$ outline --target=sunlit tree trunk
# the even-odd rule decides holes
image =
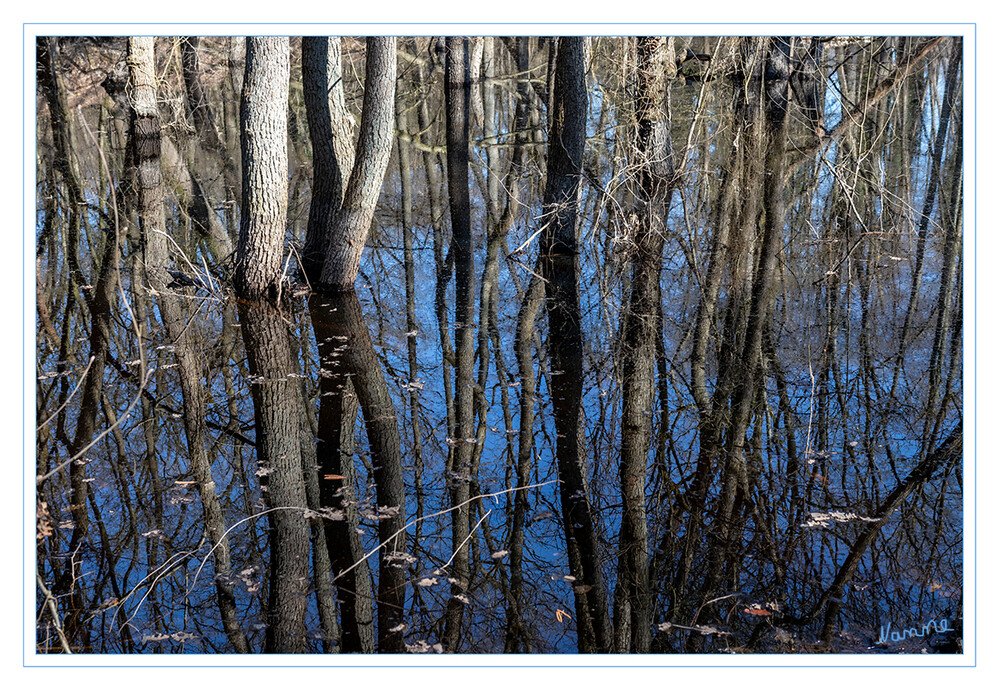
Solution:
[[[287,37],[248,37],[246,43],[246,67],[241,102],[242,197],[240,229],[234,283],[237,292],[243,297],[279,296],[282,277],[288,198],[287,125],[289,74],[289,49]]]
[[[333,215],[326,232],[326,245],[324,261],[319,283],[324,289],[335,291],[352,289],[356,277],[389,160],[394,136],[394,104],[396,73],[396,43],[393,37],[369,37],[367,41],[364,99],[359,135],[354,163],[345,189],[342,203]]]

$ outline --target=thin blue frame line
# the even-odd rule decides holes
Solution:
[[[974,571],[975,575],[974,591],[975,599],[975,639],[974,660],[977,667],[978,631],[978,553],[977,549],[978,535],[978,522],[977,517],[978,499],[977,464],[978,414],[977,400],[978,402],[977,359],[978,349],[977,306],[978,289],[977,234],[978,225],[977,220],[977,172],[978,168],[977,149],[977,116],[978,112],[977,93],[978,50],[976,22],[973,27],[975,57],[974,62],[975,72],[973,82],[973,91],[975,95],[974,124],[975,160],[975,170],[974,183],[975,197],[973,213],[974,217],[975,254],[973,258],[974,270],[974,306],[973,313],[974,333],[973,362],[975,383],[973,401],[973,417],[975,421],[975,431],[973,437],[973,449],[975,473],[974,491],[975,503]]]
[[[133,665],[91,664],[68,664],[48,665],[27,663],[26,637],[22,637],[22,668],[486,668],[798,668],[977,668],[978,630],[978,558],[977,505],[978,496],[976,480],[974,487],[976,528],[973,549],[975,557],[975,644],[972,664],[942,665],[851,665],[847,664],[823,665],[648,665],[629,664],[617,665],[573,665],[569,664],[549,665],[480,664],[470,665],[340,665],[223,665],[137,664]],[[973,362],[975,385],[973,400],[973,417],[975,421],[975,432],[973,436],[973,462],[977,479],[978,402],[977,377],[978,332],[977,325],[978,267],[977,244],[978,235],[977,174],[978,169],[977,152],[977,69],[978,65],[977,22],[964,23],[956,22],[933,23],[929,22],[908,22],[892,26],[967,26],[971,29],[974,40],[975,73],[973,83],[975,98],[974,120],[975,166],[973,218],[976,253],[973,258],[975,304],[973,310],[974,337]],[[642,22],[563,23],[547,22],[529,23],[509,22],[503,25],[634,25]],[[27,333],[27,316],[25,306],[25,279],[24,258],[25,237],[23,232],[21,238],[22,260],[22,326]],[[28,27],[62,25],[54,22],[42,23],[24,22],[22,26],[22,58],[25,52]],[[26,526],[24,522],[26,494],[22,494],[22,559],[26,564],[26,542],[23,536]],[[25,394],[26,352],[22,336],[22,402]],[[703,23],[681,22],[654,24],[666,26],[703,25],[724,25],[729,23],[711,22]],[[741,25],[801,25],[805,23],[777,22],[737,22]],[[474,23],[460,23],[400,22],[406,25],[474,25]],[[127,22],[89,22],[72,25],[135,25]],[[885,25],[889,22],[836,22],[837,25]],[[239,25],[299,25],[291,22],[278,23],[244,22]],[[23,430],[26,422],[25,412],[22,405],[22,458],[26,459]],[[217,22],[204,23],[181,22],[170,25],[218,25],[223,23]],[[387,23],[338,22],[334,25],[374,25]],[[27,209],[22,195],[22,225],[26,227]],[[22,94],[27,96],[25,75],[22,69]],[[26,598],[22,598],[22,622],[26,614]],[[22,164],[26,153],[26,144],[22,140]],[[25,479],[25,463],[22,461],[22,486]],[[22,130],[27,128],[22,108]],[[38,115],[36,102],[35,111],[36,121]],[[149,657],[135,656],[136,660]]]
[[[27,296],[25,262],[25,237],[26,233],[22,231],[21,239],[22,259],[21,273],[22,277],[22,325],[23,331],[21,341],[22,354],[21,358],[22,372],[21,382],[22,386],[22,428],[21,432],[22,452],[22,487],[25,487],[26,475],[27,446],[25,439],[26,413],[23,405],[26,394],[27,354],[24,344],[27,331],[27,318],[25,304]],[[25,532],[27,528],[26,519],[26,506],[27,494],[22,489],[22,562],[27,565]],[[23,596],[27,583],[22,579],[22,613],[21,626],[27,619],[27,597]],[[22,228],[27,228],[27,210],[24,191],[22,189]],[[27,25],[24,25],[22,35],[22,60],[26,53]],[[22,97],[27,99],[27,82],[25,76],[25,69],[22,69]],[[22,635],[22,663],[27,658],[26,635]],[[26,143],[22,140],[22,166],[26,159]],[[24,120],[24,110],[22,106],[22,134],[26,133],[27,124]],[[33,184],[37,192],[37,180],[33,180]],[[37,123],[37,98],[35,118]],[[25,573],[22,568],[22,578]],[[37,553],[35,561],[37,567]]]
[[[482,25],[565,26],[629,26],[634,25],[667,26],[741,25],[797,25],[801,26],[842,25],[878,26],[882,25],[903,26],[947,26],[956,25],[973,26],[975,22],[807,22],[648,22],[637,20],[630,22],[439,22],[409,22],[405,21],[393,22],[376,21],[366,22],[340,22],[336,21],[316,22],[303,21],[299,22],[141,22],[25,22],[24,25],[71,25],[75,26],[100,25],[231,25],[247,26],[254,25],[292,26],[309,25],[402,25],[423,26],[450,25],[465,26]]]
[[[658,665],[641,664],[615,665],[572,665],[568,664],[548,665],[498,664],[482,665],[460,664],[438,665],[420,664],[378,665],[374,666],[351,664],[340,664],[291,666],[276,664],[215,666],[211,665],[160,665],[78,665],[60,664],[56,666],[27,666],[31,668],[252,668],[417,668],[430,669],[453,668],[667,668],[849,668],[973,668],[978,665],[933,666],[929,665],[910,666],[890,665],[836,665],[832,664],[783,666],[765,665]]]

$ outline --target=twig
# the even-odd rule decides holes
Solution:
[[[451,563],[464,546],[471,538],[474,535],[475,531],[491,513],[493,509],[489,509],[470,531],[466,537],[454,552],[449,560],[439,568],[446,569]]]
[[[48,609],[53,620],[53,626],[59,638],[63,651],[67,654],[73,654],[63,630],[59,617],[55,599],[50,590],[46,587],[40,574],[36,570],[36,582],[39,589],[45,597],[45,604]]]
[[[79,388],[86,379],[87,373],[95,358],[92,354],[79,380],[66,400],[43,422],[38,425],[37,429],[39,430],[53,420],[66,406],[74,396]]]
[[[36,477],[36,486],[40,485],[48,478],[52,476],[79,458],[125,420],[140,400],[148,379],[145,353],[142,347],[142,336],[141,329],[131,307],[126,298],[122,284],[120,266],[116,264],[117,283],[122,302],[129,316],[135,332],[140,362],[141,377],[139,384],[139,391],[121,416],[110,426],[94,438],[74,455],[44,475]],[[77,108],[82,126],[96,147],[109,183],[115,222],[115,236],[113,241],[118,242],[120,235],[120,221],[118,215],[117,202],[113,180],[110,175],[110,169],[98,142],[83,116],[81,108],[78,104]]]
[[[162,579],[177,568],[189,557],[195,554],[197,549],[174,555],[176,560],[172,562],[169,560],[137,583],[128,594],[119,601],[116,609],[120,609],[124,604],[138,589],[144,582],[154,575],[155,577],[148,587],[145,593],[136,606],[131,616],[123,622],[119,632],[134,619],[145,600],[151,593],[156,584]],[[204,543],[204,536],[197,548],[199,549]],[[185,597],[191,592],[189,590]]]

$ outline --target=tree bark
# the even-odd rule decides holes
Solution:
[[[302,75],[305,103],[313,154],[313,171],[312,194],[305,243],[302,254],[305,274],[311,283],[319,283],[329,240],[328,230],[343,201],[346,178],[354,164],[353,123],[344,99],[341,60],[341,43],[339,37],[302,37]]]
[[[246,66],[241,103],[242,203],[234,283],[237,293],[248,299],[267,295],[273,299],[279,296],[287,217],[288,192],[287,125],[289,77],[289,47],[287,37],[248,37],[246,43]]]
[[[391,152],[394,135],[394,100],[396,76],[396,60],[395,37],[368,37],[367,42],[365,88],[359,137],[353,166],[341,206],[335,213],[327,230],[326,250],[319,284],[322,289],[329,291],[348,291],[353,289]]]
[[[267,504],[270,541],[270,571],[265,651],[271,653],[302,653],[306,651],[305,622],[309,586],[310,530],[305,517],[307,503],[300,442],[301,424],[304,414],[297,380],[292,375],[297,374],[297,364],[291,354],[288,331],[281,314],[265,302],[239,301],[240,324],[247,353],[256,427],[256,445],[261,486]]]

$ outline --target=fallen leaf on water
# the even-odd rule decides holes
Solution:
[[[769,611],[761,608],[745,608],[744,612],[751,615],[760,616],[769,616],[773,614]]]

